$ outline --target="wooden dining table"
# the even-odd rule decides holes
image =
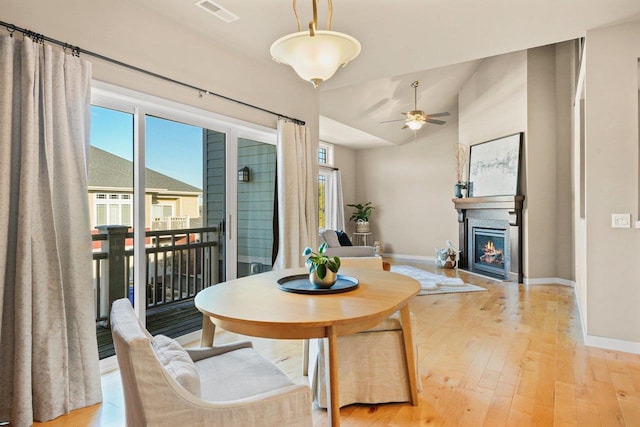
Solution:
[[[330,426],[340,426],[337,350],[337,337],[359,332],[375,326],[399,309],[401,316],[403,342],[412,405],[418,405],[415,359],[408,300],[420,291],[420,283],[407,276],[380,270],[353,268],[341,268],[339,274],[357,279],[357,288],[341,293],[294,293],[283,290],[278,281],[293,276],[308,273],[305,268],[267,272],[227,281],[209,287],[196,294],[195,305],[203,314],[202,347],[212,346],[216,327],[243,335],[277,339],[297,339],[326,338],[325,355],[327,366],[325,373],[327,388],[327,412]]]

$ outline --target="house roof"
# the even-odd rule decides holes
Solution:
[[[89,155],[89,163],[88,186],[93,187],[120,188],[132,189],[133,184],[133,162],[98,148],[91,145]],[[160,189],[171,192],[195,192],[202,193],[201,189],[148,168],[145,168],[145,180],[147,188]]]

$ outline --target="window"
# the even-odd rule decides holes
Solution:
[[[326,147],[319,147],[319,151],[318,156],[319,164],[323,165],[327,163],[327,151]]]
[[[94,199],[94,226],[107,225],[124,225],[131,226],[132,220],[131,195],[114,193],[110,194],[96,193]]]
[[[333,179],[331,164],[333,166],[333,145],[324,142],[320,142],[318,152],[318,160],[320,167],[320,171],[318,179],[318,209],[319,229],[321,231],[327,228],[327,212],[330,212],[331,206],[330,206],[332,198],[330,193]]]
[[[326,228],[326,188],[327,176],[321,173],[318,178],[318,187],[319,199],[318,203],[319,209],[318,215],[319,223],[319,228],[322,230]]]

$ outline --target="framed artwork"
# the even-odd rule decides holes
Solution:
[[[523,132],[470,146],[469,167],[469,176],[468,192],[469,197],[476,197],[510,195],[518,194],[520,154],[523,136]]]

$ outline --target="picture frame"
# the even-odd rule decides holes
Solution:
[[[523,133],[518,133],[470,146],[468,184],[468,197],[475,197],[517,195],[519,190],[520,156],[523,138]]]

